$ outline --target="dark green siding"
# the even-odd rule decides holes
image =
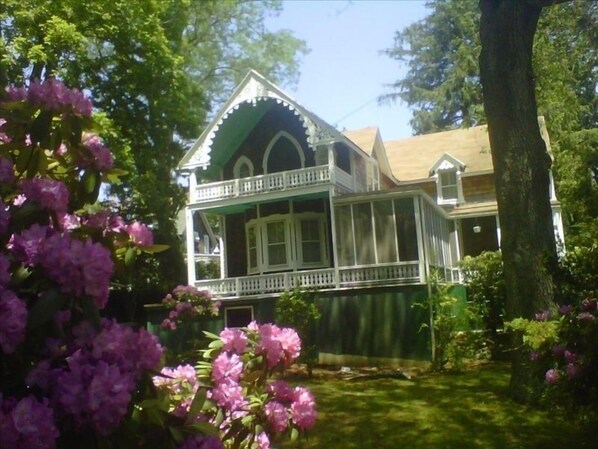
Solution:
[[[415,303],[425,301],[427,294],[427,286],[402,286],[396,287],[361,289],[318,293],[316,303],[322,314],[316,334],[316,339],[319,351],[329,354],[430,361],[430,345],[429,330],[425,328],[420,330],[421,324],[429,322],[426,308],[414,307]],[[202,330],[218,333],[224,326],[224,309],[228,307],[254,305],[254,318],[258,323],[274,322],[275,298],[228,301],[224,302],[218,317],[203,319],[189,327],[180,329],[174,332],[161,330],[159,325],[168,312],[163,308],[154,306],[147,309],[148,329],[157,334],[164,345],[172,350],[179,351],[186,349],[187,342],[202,336]]]
[[[318,328],[318,344],[320,352],[349,355],[420,360],[430,360],[429,330],[425,328],[420,330],[422,323],[428,323],[428,314],[425,308],[414,306],[416,302],[425,302],[427,295],[427,286],[360,289],[319,295],[317,303],[322,315]]]

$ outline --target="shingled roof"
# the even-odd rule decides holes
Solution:
[[[410,181],[428,178],[432,167],[445,153],[465,164],[465,174],[489,171],[493,170],[487,126],[479,126],[411,137],[403,139],[383,142],[393,174],[400,181]]]

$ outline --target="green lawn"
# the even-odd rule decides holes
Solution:
[[[318,405],[318,422],[299,446],[303,449],[319,448],[330,449],[460,448],[501,449],[506,448],[569,449],[598,447],[597,435],[585,431],[545,410],[522,406],[510,400],[506,394],[509,378],[508,366],[504,364],[492,364],[470,370],[463,374],[428,374],[411,381],[394,379],[359,380],[321,379],[299,382],[310,388],[316,397]]]

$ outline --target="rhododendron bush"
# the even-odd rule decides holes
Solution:
[[[543,380],[546,387],[544,396],[547,401],[560,406],[574,409],[578,415],[592,414],[598,417],[598,301],[589,295],[577,304],[560,306],[558,313],[553,315],[547,311],[537,312],[534,320],[516,319],[509,323],[509,327],[522,332],[524,344],[529,351],[530,365]]]
[[[72,448],[76,447],[201,448],[244,447],[267,448],[272,437],[287,432],[295,437],[298,430],[310,427],[316,419],[313,398],[307,390],[267,382],[275,366],[288,366],[299,354],[300,342],[293,330],[264,325],[245,330],[226,330],[213,343],[198,371],[194,367],[162,368],[164,350],[154,335],[100,316],[108,301],[111,279],[117,271],[129,269],[138,254],[158,252],[164,247],[154,244],[151,230],[140,222],[126,223],[122,218],[96,205],[102,183],[114,182],[120,173],[113,168],[113,156],[98,134],[92,115],[92,103],[81,92],[68,88],[58,81],[32,82],[28,88],[10,86],[0,92],[0,448]],[[190,294],[181,287],[174,296]]]

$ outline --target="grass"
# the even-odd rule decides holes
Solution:
[[[405,448],[414,449],[426,448],[541,449],[563,448],[570,449],[597,447],[594,436],[550,412],[517,404],[507,397],[509,370],[506,364],[490,364],[472,369],[462,374],[428,374],[413,380],[386,379],[366,380],[317,379],[299,382],[310,388],[316,397],[318,408],[318,422],[298,447],[305,449],[360,449],[364,448],[385,449]]]

